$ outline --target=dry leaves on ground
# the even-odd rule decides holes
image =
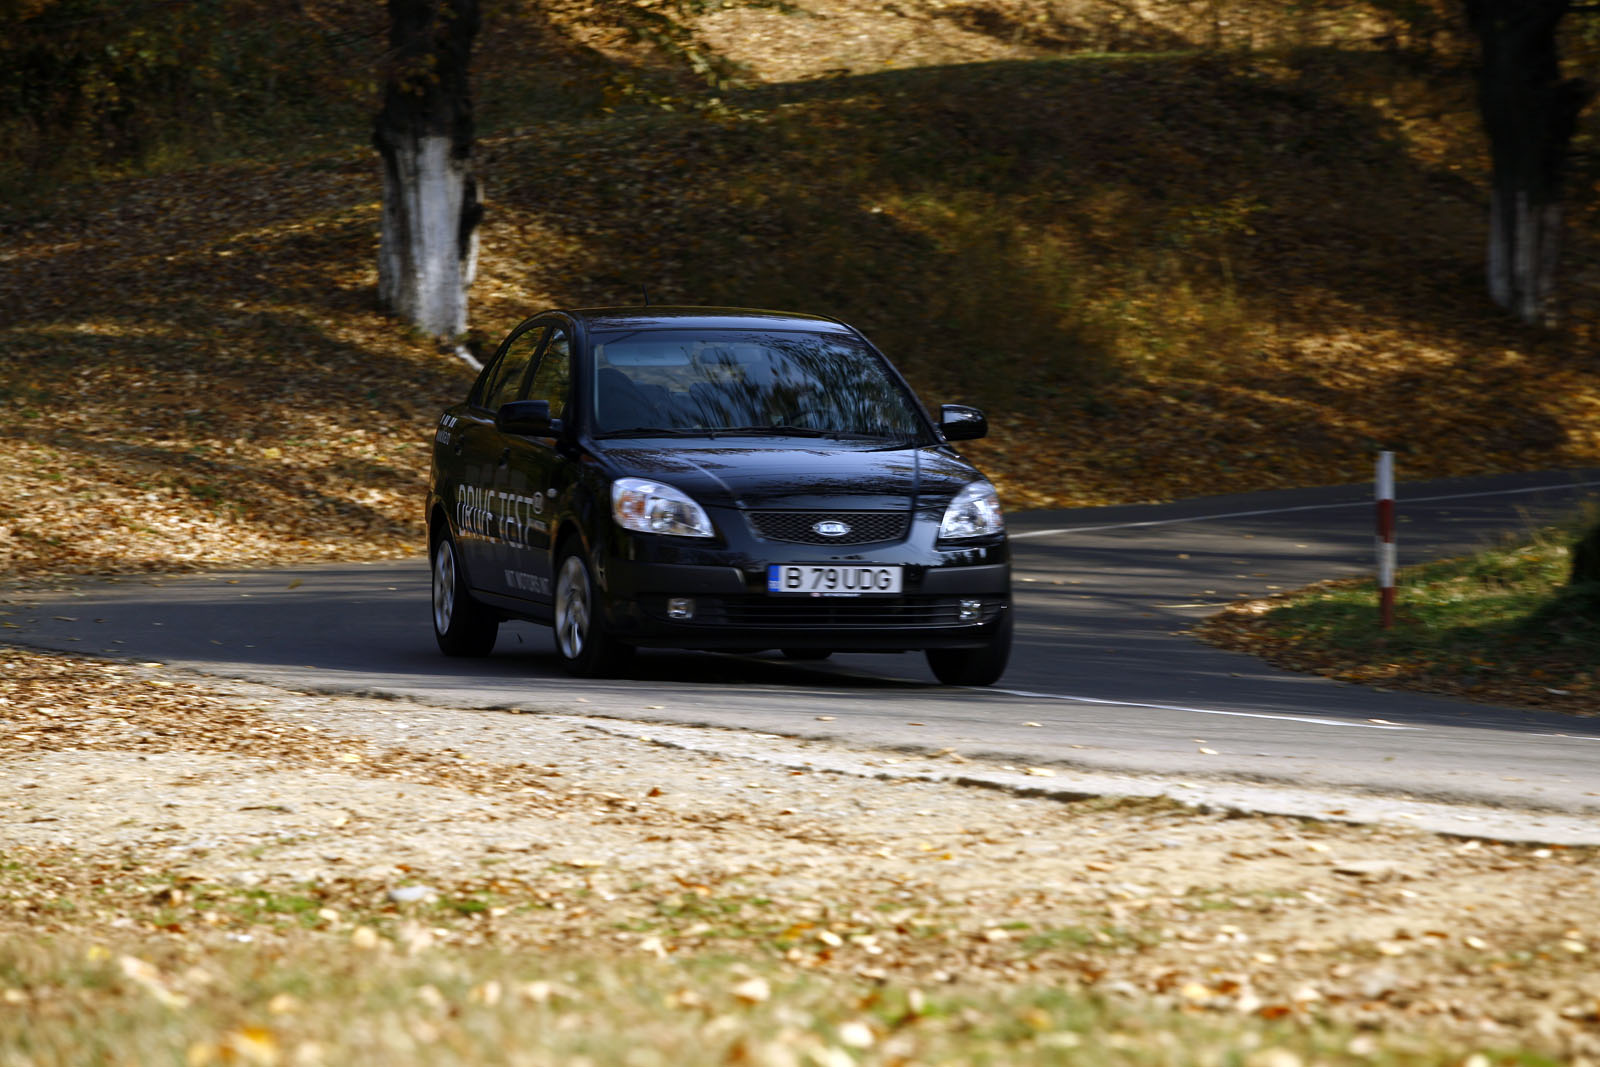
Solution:
[[[1196,638],[1219,647],[1251,655],[1288,670],[1320,675],[1347,683],[1435,693],[1480,703],[1551,710],[1582,717],[1600,716],[1600,689],[1591,670],[1573,670],[1588,665],[1559,649],[1544,661],[1532,650],[1521,646],[1494,670],[1462,671],[1459,663],[1439,663],[1415,654],[1383,654],[1368,647],[1344,648],[1334,641],[1307,640],[1269,617],[1274,607],[1283,605],[1285,596],[1307,595],[1318,589],[1361,583],[1360,579],[1343,579],[1320,584],[1296,594],[1233,603],[1196,625],[1191,631]]]
[[[1207,814],[1163,802],[1061,802],[923,782],[858,779],[788,767],[670,749],[536,716],[466,713],[373,701],[229,692],[152,668],[10,651],[0,681],[4,798],[20,815],[5,831],[9,869],[0,881],[0,929],[101,938],[128,931],[178,946],[247,934],[270,941],[301,930],[339,940],[399,938],[416,950],[453,944],[586,945],[593,953],[664,958],[756,953],[794,971],[885,978],[925,987],[951,982],[1073,988],[1153,1001],[1184,1012],[1323,1019],[1592,1056],[1600,993],[1589,961],[1600,948],[1600,862],[1594,851],[1439,838],[1403,830]]]
[[[1531,339],[1491,314],[1465,277],[1481,242],[1480,189],[1468,178],[1482,155],[1468,87],[1422,82],[1357,50],[1352,67],[1289,69],[1271,58],[1235,71],[1203,60],[1025,65],[1095,29],[1091,11],[1056,7],[1050,24],[1024,28],[1010,3],[945,4],[924,10],[848,0],[811,0],[802,15],[757,8],[708,11],[701,32],[772,85],[640,111],[624,107],[491,131],[479,147],[489,200],[473,314],[484,345],[542,306],[636,301],[641,278],[658,300],[789,306],[844,316],[885,345],[932,402],[990,397],[993,437],[970,447],[1014,508],[1108,504],[1365,479],[1374,445],[1401,448],[1401,478],[1600,464],[1600,402],[1582,299],[1565,332]],[[66,189],[36,212],[0,225],[0,414],[0,575],[123,571],[401,555],[421,548],[419,512],[435,415],[463,394],[471,373],[375,310],[379,184],[367,147],[315,158],[228,164]],[[1271,166],[1310,112],[1329,141],[1297,150],[1295,168]],[[575,49],[590,39],[585,3],[551,9]],[[606,30],[605,50],[640,48]],[[1070,126],[1039,119],[1067,109]],[[1580,231],[1570,254],[1589,255]]]

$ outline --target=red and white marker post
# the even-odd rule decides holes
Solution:
[[[1392,628],[1394,615],[1396,558],[1393,453],[1389,451],[1378,452],[1376,476],[1378,576],[1381,627],[1385,629]]]

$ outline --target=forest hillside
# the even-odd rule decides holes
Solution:
[[[1472,47],[1453,3],[1160,0],[817,0],[560,2],[489,7],[476,52],[479,168],[487,204],[471,321],[480,351],[536,309],[638,301],[776,307],[838,316],[859,326],[907,372],[927,402],[976,402],[989,410],[993,435],[971,449],[1013,508],[1066,507],[1367,479],[1376,448],[1395,449],[1401,479],[1600,464],[1594,116],[1584,115],[1571,168],[1558,326],[1537,331],[1509,321],[1487,299],[1482,278],[1488,159],[1474,104]],[[39,64],[53,78],[92,52],[56,97],[7,84],[0,129],[14,149],[0,167],[0,434],[0,572],[104,571],[417,553],[431,426],[472,380],[468,366],[379,313],[374,292],[380,185],[370,134],[384,30],[378,5],[310,0],[289,20],[268,0],[220,0],[184,9],[193,26],[119,5],[119,19],[64,21]],[[1575,18],[1564,50],[1576,68],[1590,61],[1589,27]],[[95,33],[144,47],[108,60]],[[62,4],[28,0],[44,19]]]

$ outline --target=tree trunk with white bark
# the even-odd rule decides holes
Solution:
[[[1571,0],[1465,0],[1469,20],[1480,41],[1479,106],[1491,148],[1493,172],[1487,262],[1488,290],[1494,302],[1529,324],[1549,324],[1553,318],[1562,218],[1562,178],[1577,117],[1593,94],[1584,81],[1561,78],[1556,36],[1557,26],[1571,8]]]
[[[467,330],[468,293],[475,273],[482,208],[473,166],[474,131],[469,76],[471,50],[479,25],[478,0],[387,0],[390,17],[389,68],[382,107],[375,122],[374,143],[382,159],[383,199],[378,278],[380,303],[430,336],[452,342]]]

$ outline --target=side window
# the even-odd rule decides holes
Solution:
[[[539,347],[540,342],[548,331],[548,327],[535,327],[524,331],[510,341],[492,376],[484,387],[482,405],[492,412],[511,400],[517,399],[525,373]]]
[[[551,335],[543,356],[533,376],[526,399],[535,400],[543,399],[549,401],[551,417],[563,419],[570,395],[571,375],[570,345],[564,329],[556,328],[551,331]]]

